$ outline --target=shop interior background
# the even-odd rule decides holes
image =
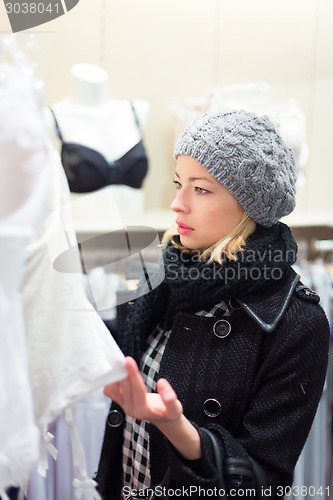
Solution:
[[[46,83],[45,105],[52,106],[71,94],[71,67],[78,63],[94,63],[107,71],[109,78],[109,99],[114,100],[143,100],[149,102],[150,108],[144,131],[144,141],[149,159],[149,171],[143,185],[144,203],[147,212],[161,214],[168,211],[170,220],[174,218],[168,207],[176,192],[172,181],[175,164],[172,153],[175,136],[175,103],[202,100],[212,89],[240,87],[265,82],[270,88],[272,102],[285,102],[294,98],[305,118],[306,137],[309,153],[304,169],[304,180],[297,185],[297,203],[292,226],[304,225],[304,237],[312,224],[313,237],[332,240],[333,208],[332,122],[333,110],[333,2],[329,0],[82,0],[67,14],[41,26],[15,35],[21,48],[33,54],[37,76]],[[312,437],[296,472],[298,484],[326,486],[325,479],[330,477],[331,449],[332,367],[329,383],[325,390]],[[91,474],[95,471],[99,455],[107,407],[87,408],[85,401],[77,416],[83,437],[89,438],[87,458],[91,458]],[[61,472],[55,481],[51,470],[49,488],[62,500],[68,500],[61,488],[70,496],[73,473],[65,453],[65,460],[58,466]],[[11,30],[4,3],[0,2],[0,34],[10,34]],[[98,218],[113,217],[109,210],[98,212]],[[69,446],[67,437],[61,436],[65,450]],[[56,497],[48,491],[47,500],[51,500]],[[157,229],[164,229],[164,218]],[[30,497],[43,499],[42,494]],[[43,489],[39,482],[35,487]]]
[[[262,81],[268,82],[271,87],[271,98],[275,101],[285,101],[294,97],[305,116],[309,154],[305,169],[306,181],[297,187],[297,211],[317,210],[321,213],[333,208],[332,130],[333,98],[333,32],[332,28],[333,4],[330,0],[153,0],[80,0],[75,8],[52,22],[16,35],[22,47],[32,34],[36,34],[39,49],[37,73],[46,83],[46,104],[51,105],[67,97],[70,93],[72,65],[82,62],[96,64],[104,68],[109,76],[109,99],[141,99],[150,103],[150,110],[144,133],[144,138],[150,161],[149,172],[144,183],[144,203],[147,210],[167,209],[173,198],[174,188],[171,181],[174,165],[172,154],[174,139],[174,118],[171,111],[174,102],[186,98],[200,99],[212,88]],[[11,31],[3,3],[0,7],[0,30],[3,34]]]

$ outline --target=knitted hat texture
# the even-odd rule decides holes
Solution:
[[[258,117],[255,113],[244,111],[235,111],[223,113],[208,113],[194,120],[185,130],[175,144],[174,155],[176,159],[180,155],[189,155],[201,164],[208,172],[228,189],[254,221],[263,226],[268,227],[274,225],[282,217],[289,214],[295,208],[295,184],[296,180],[294,155],[292,150],[284,145],[280,135],[267,116]]]

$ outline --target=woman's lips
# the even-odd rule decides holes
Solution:
[[[178,227],[177,228],[178,233],[182,235],[185,235],[190,233],[194,231],[194,228],[191,227],[179,221],[176,221]]]

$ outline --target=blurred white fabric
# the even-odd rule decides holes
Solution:
[[[0,496],[5,497],[5,490],[11,486],[26,486],[39,454],[41,474],[46,472],[46,449],[55,457],[56,453],[48,427],[65,410],[69,419],[71,405],[107,384],[125,377],[124,357],[105,325],[86,297],[82,278],[79,255],[71,215],[69,190],[58,152],[53,147],[45,130],[39,92],[40,87],[22,53],[12,37],[0,41],[13,57],[13,64],[0,62],[0,322],[0,382],[1,386],[0,403]],[[71,428],[72,453],[78,489],[83,488],[87,499],[98,498],[87,478],[86,464],[73,422],[68,420]],[[60,242],[65,256],[68,249],[67,268],[56,269],[54,249]]]
[[[27,500],[76,500],[75,490],[73,486],[73,481],[76,476],[71,456],[71,447],[69,433],[63,413],[49,427],[50,432],[55,436],[54,443],[59,453],[57,461],[49,459],[49,469],[46,477],[43,477],[34,470],[31,476],[27,493]],[[92,477],[97,470],[102,444],[106,419],[110,405],[110,399],[104,396],[102,390],[96,390],[73,405],[74,415],[77,429],[80,436],[82,445],[85,452],[87,472],[88,476]]]

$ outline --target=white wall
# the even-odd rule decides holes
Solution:
[[[173,189],[171,181],[174,164],[172,157],[173,139],[173,120],[169,109],[173,101],[186,96],[201,97],[209,87],[266,79],[271,83],[275,100],[283,100],[295,97],[307,119],[308,139],[311,153],[307,166],[307,184],[298,190],[298,208],[333,208],[332,122],[333,110],[333,3],[329,0],[80,0],[79,4],[66,15],[34,30],[40,43],[46,49],[39,71],[47,83],[49,104],[58,101],[68,94],[70,86],[70,66],[78,62],[88,62],[102,65],[110,75],[110,98],[140,98],[150,102],[151,109],[145,135],[145,139],[150,158],[150,171],[145,182],[146,208],[166,208],[172,199]],[[5,32],[10,29],[2,3],[0,9],[0,31]],[[28,31],[19,35],[23,43],[28,39]]]

